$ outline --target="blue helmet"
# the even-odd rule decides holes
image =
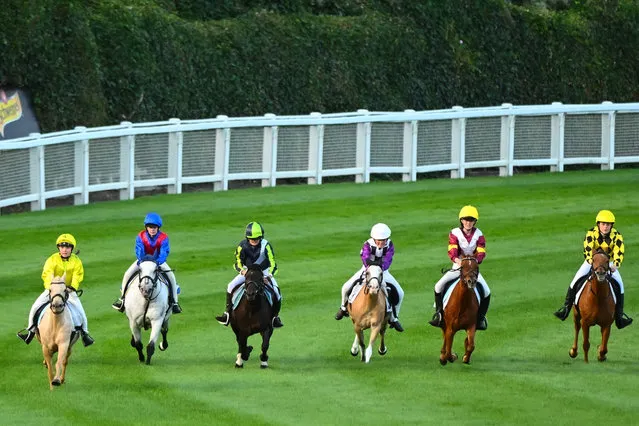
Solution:
[[[153,212],[146,214],[144,221],[144,225],[145,227],[150,224],[155,225],[159,227],[162,227],[162,220],[159,214]]]

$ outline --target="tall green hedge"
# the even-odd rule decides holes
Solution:
[[[4,0],[0,12],[0,85],[22,87],[31,93],[43,131],[63,130],[78,125],[94,126],[116,123],[123,120],[154,121],[177,117],[185,119],[213,117],[222,114],[233,116],[351,111],[362,107],[373,110],[434,109],[454,106],[484,106],[510,102],[515,104],[568,103],[628,102],[639,99],[639,56],[634,53],[639,42],[639,6],[632,0],[612,2],[581,1],[564,10],[519,6],[499,0],[425,0],[417,3],[397,0],[271,0],[211,1],[131,0],[125,4],[117,0]]]

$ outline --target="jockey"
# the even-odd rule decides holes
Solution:
[[[169,236],[160,230],[163,223],[159,214],[155,213],[148,213],[144,219],[144,230],[140,231],[136,238],[135,247],[135,252],[137,260],[133,262],[124,275],[121,285],[121,296],[112,305],[113,308],[124,313],[124,300],[127,290],[129,281],[139,269],[139,264],[144,257],[152,256],[158,265],[160,270],[165,273],[169,281],[169,304],[172,309],[172,313],[179,314],[182,310],[178,303],[178,295],[177,291],[178,287],[174,273],[166,262],[170,251]]]
[[[441,327],[443,322],[443,292],[446,284],[460,277],[461,256],[475,256],[478,264],[482,263],[486,255],[486,242],[483,233],[475,226],[479,216],[477,208],[468,204],[462,208],[459,213],[460,226],[451,230],[449,234],[448,255],[453,263],[452,268],[445,273],[439,281],[435,284],[434,291],[436,311],[429,323],[436,327]],[[490,289],[480,272],[476,281],[483,287],[483,293],[478,311],[477,330],[487,330],[486,314],[490,303]]]
[[[398,318],[404,295],[404,292],[397,280],[392,276],[389,270],[392,263],[395,249],[392,241],[390,240],[391,232],[390,228],[384,223],[377,223],[372,228],[370,234],[371,238],[365,241],[361,250],[360,255],[363,265],[342,287],[342,296],[341,305],[335,316],[335,320],[340,320],[349,314],[346,308],[348,297],[355,283],[361,279],[362,275],[368,266],[374,264],[382,266],[384,282],[388,285],[394,287],[398,294],[399,298],[398,302],[391,311],[391,317],[389,323],[390,327],[400,332],[404,330]]]
[[[234,290],[240,285],[245,282],[245,276],[248,266],[258,264],[262,269],[264,276],[264,281],[267,285],[271,285],[275,298],[273,305],[273,312],[272,327],[277,328],[284,326],[278,316],[280,311],[282,295],[274,276],[278,271],[274,256],[274,251],[269,241],[264,238],[264,229],[260,223],[256,222],[251,222],[246,226],[245,233],[245,238],[238,245],[235,251],[235,260],[234,267],[238,274],[227,286],[226,301],[226,310],[222,315],[214,317],[221,324],[227,326],[229,323],[229,314],[232,309],[232,295]]]
[[[83,265],[77,254],[72,253],[73,249],[76,245],[76,241],[72,234],[61,234],[56,241],[58,252],[51,255],[46,261],[43,268],[42,277],[45,289],[36,300],[31,309],[29,314],[28,327],[17,334],[26,344],[29,344],[35,335],[37,318],[34,318],[37,312],[49,302],[49,289],[51,285],[51,281],[53,277],[64,277],[67,288],[73,290],[69,292],[68,302],[80,315],[82,323],[81,326],[81,335],[83,343],[85,347],[94,343],[94,339],[89,335],[88,328],[88,321],[81,302],[76,292],[79,288],[84,278],[84,272]],[[78,322],[74,318],[74,323]]]
[[[624,255],[624,245],[623,238],[620,232],[614,228],[615,216],[610,210],[600,210],[596,217],[596,226],[587,231],[583,244],[584,248],[583,252],[585,259],[569,286],[564,304],[554,315],[562,321],[566,319],[575,301],[576,294],[591,270],[592,257],[597,248],[602,250],[610,257],[610,270],[612,274],[612,286],[616,296],[615,317],[615,324],[619,330],[631,324],[633,320],[624,313],[624,286],[619,271]]]

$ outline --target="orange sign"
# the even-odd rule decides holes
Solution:
[[[19,120],[22,116],[22,108],[19,95],[17,91],[11,96],[7,97],[4,91],[0,90],[0,135],[4,136],[4,127],[10,123]]]

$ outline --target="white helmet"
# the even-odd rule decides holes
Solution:
[[[383,240],[388,239],[391,235],[391,230],[386,224],[382,223],[377,223],[372,227],[371,232],[370,234],[371,238],[378,240]]]

